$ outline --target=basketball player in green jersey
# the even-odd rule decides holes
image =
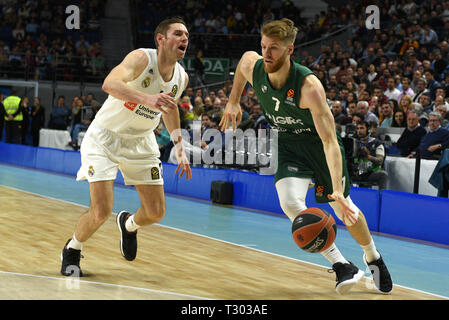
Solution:
[[[284,18],[264,25],[261,32],[262,57],[252,50],[244,53],[236,69],[232,90],[220,124],[222,131],[231,125],[234,130],[241,120],[242,114],[239,101],[244,87],[247,82],[251,84],[259,99],[265,116],[271,127],[278,130],[278,167],[275,177],[275,183],[281,207],[292,222],[299,212],[306,209],[305,199],[311,178],[315,179],[315,197],[318,202],[328,202],[335,212],[364,251],[364,261],[371,270],[377,290],[385,294],[390,293],[393,287],[391,277],[385,264],[373,241],[363,214],[352,201],[349,195],[349,181],[341,138],[337,136],[333,116],[327,103],[324,89],[319,79],[307,68],[292,61],[290,56],[293,52],[297,29],[291,20]],[[364,272],[345,259],[335,244],[321,253],[331,263],[337,277],[336,291],[341,294],[348,292],[363,276]]]

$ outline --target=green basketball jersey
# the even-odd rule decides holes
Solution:
[[[256,62],[253,72],[253,88],[259,100],[266,119],[272,128],[278,130],[280,139],[285,138],[292,138],[298,141],[307,141],[311,142],[319,140],[318,134],[315,128],[310,110],[299,108],[300,94],[300,89],[305,76],[314,73],[309,69],[299,64],[292,62],[290,73],[286,82],[282,88],[275,90],[271,85],[268,79],[268,75],[264,69],[263,58]]]
[[[271,127],[278,130],[278,167],[275,176],[275,182],[287,177],[311,178],[315,180],[315,200],[320,203],[330,201],[327,196],[333,192],[332,181],[325,155],[322,142],[316,130],[310,110],[299,108],[301,86],[305,77],[314,73],[309,69],[299,64],[293,63],[287,80],[284,86],[276,91],[269,82],[268,75],[264,69],[262,58],[256,62],[253,72],[253,88],[259,100],[265,116]],[[348,171],[346,165],[344,151],[340,136],[337,132],[337,139],[339,143],[342,156],[342,167],[344,190],[344,197],[348,196],[350,188]]]

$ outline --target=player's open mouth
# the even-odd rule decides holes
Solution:
[[[184,46],[179,46],[178,49],[184,53],[186,49],[186,47]]]

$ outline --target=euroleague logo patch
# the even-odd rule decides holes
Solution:
[[[152,167],[151,170],[151,177],[153,180],[157,180],[161,178],[160,177],[159,168],[156,167]]]
[[[94,168],[92,167],[94,166],[89,166],[88,173],[88,174],[90,177],[94,176],[95,172]]]
[[[316,187],[316,196],[323,196],[324,191],[324,187],[320,185]]]
[[[295,90],[293,89],[289,89],[287,92],[287,96],[284,102],[284,103],[294,106],[296,106],[294,102],[295,92]]]

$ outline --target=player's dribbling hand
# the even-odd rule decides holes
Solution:
[[[158,94],[149,96],[147,104],[150,106],[155,108],[164,114],[168,114],[168,110],[177,108],[177,105],[175,101],[171,95],[173,93],[169,92],[163,92]]]
[[[240,123],[242,118],[242,113],[241,108],[239,104],[228,103],[225,108],[222,119],[221,120],[219,124],[219,127],[221,131],[225,131],[229,127],[230,123],[232,123],[232,127],[234,132]]]
[[[186,176],[186,179],[189,180],[192,176],[192,174],[189,162],[186,155],[182,144],[182,140],[175,144],[175,155],[177,160],[178,166],[175,172],[175,174],[179,174],[178,173],[181,168],[181,171],[179,177],[181,178],[184,174],[185,172]]]
[[[355,212],[351,209],[347,201],[344,197],[343,194],[334,192],[327,197],[332,200],[335,200],[340,209],[340,211],[342,214],[342,222],[346,225],[354,225],[356,222]]]

